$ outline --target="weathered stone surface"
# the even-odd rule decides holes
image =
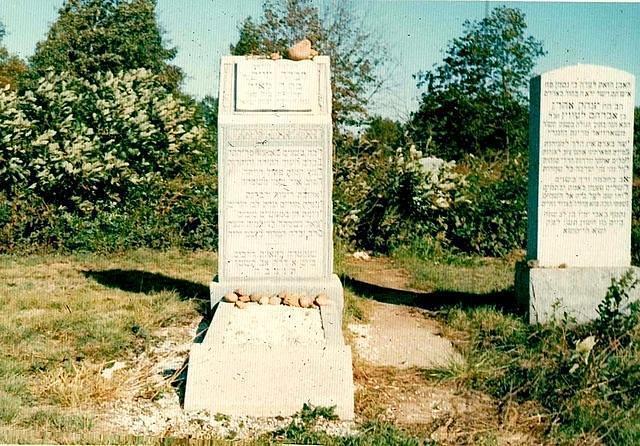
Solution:
[[[635,80],[633,75],[610,67],[589,65],[574,65],[545,73],[531,80],[529,203],[528,259],[537,261],[540,267],[617,267],[630,265],[631,206]]]
[[[244,346],[235,344],[213,349],[194,347],[190,361],[185,400],[186,410],[205,408],[212,412],[233,411],[247,415],[264,416],[298,411],[304,402],[323,405],[338,404],[338,413],[344,417],[353,417],[353,389],[349,348],[345,346],[342,331],[343,290],[339,278],[333,273],[332,182],[332,129],[329,61],[326,56],[299,62],[239,57],[224,57],[221,65],[218,122],[219,220],[218,276],[210,286],[212,307],[218,305],[204,342],[213,346],[227,339],[239,340],[241,331],[250,335]],[[290,310],[301,316],[322,313],[321,344],[293,351],[290,345],[271,345],[256,337],[265,330],[289,336],[292,322],[282,323],[278,317],[261,322],[255,319],[255,312],[265,315]],[[292,308],[280,305],[261,306],[250,304],[241,312],[235,311],[235,316],[242,319],[241,330],[226,325],[221,316],[230,304],[218,302],[224,295],[235,288],[241,295],[237,301],[249,300],[247,294],[269,296],[286,289],[289,305],[299,305],[299,294],[314,296],[325,292],[335,304],[325,310]]]
[[[598,304],[604,299],[612,279],[618,279],[631,268],[636,276],[640,278],[640,268],[636,267],[563,268],[533,268],[524,263],[519,263],[516,268],[516,295],[520,304],[527,310],[529,323],[542,323],[554,320],[558,321],[562,319],[565,312],[581,323],[594,319],[598,316],[597,311]],[[630,299],[635,300],[640,299],[640,289],[636,288],[630,292]]]
[[[342,344],[331,344],[327,338],[327,328],[340,322],[334,313],[324,313],[322,308],[304,309],[281,306],[259,306],[249,304],[243,312],[235,311],[232,304],[220,303],[203,343],[193,345],[190,357],[184,406],[187,411],[206,410],[230,415],[261,416],[291,415],[300,410],[304,402],[322,406],[336,406],[336,412],[342,419],[353,419],[353,399],[354,395],[350,348]],[[233,332],[233,337],[224,335]]]
[[[582,322],[597,317],[596,307],[604,297],[613,277],[619,276],[629,268],[631,256],[631,206],[635,80],[633,75],[610,67],[589,65],[575,65],[544,73],[530,81],[530,142],[527,262],[519,265],[516,271],[516,291],[519,301],[528,310],[530,322],[545,322],[556,318],[564,312]]]

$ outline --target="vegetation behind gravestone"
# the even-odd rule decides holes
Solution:
[[[290,0],[286,1],[268,0],[263,3],[262,17],[256,22],[250,17],[246,18],[239,27],[239,40],[230,48],[233,55],[245,55],[252,54],[268,56],[276,51],[286,58],[288,47],[303,38],[308,38],[321,55],[328,55],[331,59],[332,85],[332,114],[335,132],[340,133],[346,126],[360,125],[367,115],[367,107],[372,94],[378,90],[382,83],[380,69],[388,58],[384,44],[375,38],[373,34],[366,30],[360,19],[354,12],[355,6],[349,1],[334,2],[322,12],[311,0]]]
[[[336,162],[334,180],[334,216],[337,235],[350,242],[352,246],[382,252],[389,252],[404,246],[435,245],[449,251],[490,256],[504,256],[515,250],[524,248],[526,236],[527,174],[527,158],[522,155],[516,155],[507,160],[497,156],[493,159],[469,156],[456,164],[447,162],[438,176],[432,176],[424,170],[419,161],[423,154],[412,146],[394,147],[382,141],[368,141],[365,137],[352,141],[351,147]],[[422,256],[427,252],[420,250],[415,255]]]
[[[429,70],[417,73],[418,86],[425,88],[418,110],[413,113],[408,126],[412,139],[428,153],[449,160],[463,158],[466,154],[482,155],[490,151],[499,151],[507,158],[514,153],[526,152],[528,123],[527,102],[527,86],[537,59],[545,54],[541,42],[526,34],[525,16],[520,10],[506,7],[497,7],[484,19],[477,21],[465,21],[463,36],[452,40],[447,49],[442,63]]]
[[[57,20],[52,24],[45,39],[37,44],[34,55],[30,58],[27,79],[36,82],[52,68],[57,72],[67,71],[78,77],[92,79],[101,73],[126,71],[144,68],[157,75],[160,82],[171,91],[177,91],[184,76],[180,68],[169,63],[177,54],[177,48],[168,48],[162,38],[163,32],[156,20],[156,0],[66,0],[61,7]]]
[[[194,107],[164,87],[158,77],[143,68],[113,75],[109,72],[95,75],[93,81],[65,73],[49,72],[33,90],[17,93],[6,90],[0,92],[0,140],[5,142],[0,148],[0,192],[5,198],[0,206],[2,224],[2,251],[44,248],[71,250],[109,250],[140,246],[164,247],[172,244],[206,246],[215,243],[215,197],[216,179],[209,172],[205,133],[198,121]]]

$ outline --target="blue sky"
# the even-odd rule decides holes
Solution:
[[[354,0],[353,5],[368,29],[388,46],[389,62],[384,76],[389,79],[388,86],[375,97],[374,110],[386,116],[403,119],[416,108],[419,92],[412,77],[418,71],[430,68],[442,60],[443,52],[450,40],[461,35],[463,21],[481,19],[487,10],[500,5],[516,7],[525,12],[529,33],[542,41],[549,54],[540,60],[534,71],[539,73],[565,65],[580,63],[609,65],[630,72],[640,79],[640,3],[460,2],[409,1],[397,0]],[[186,71],[185,91],[198,97],[217,94],[219,57],[228,53],[230,43],[235,42],[238,36],[237,25],[245,16],[260,16],[262,0],[158,0],[158,18],[170,44],[178,47],[179,53],[174,62]],[[32,54],[36,43],[45,37],[49,24],[54,21],[62,0],[0,0],[0,20],[5,24],[8,34],[3,42],[10,50],[25,58]],[[316,0],[320,8],[330,8],[332,3],[339,0]],[[640,95],[636,93],[636,103],[640,105]]]

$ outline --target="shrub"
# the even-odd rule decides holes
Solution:
[[[527,204],[528,164],[524,155],[517,155],[507,160],[486,161],[486,159],[469,157],[460,166],[466,180],[460,193],[467,199],[458,202],[449,214],[446,237],[452,245],[461,251],[468,253],[499,257],[504,256],[516,249],[525,248],[527,221]]]
[[[215,227],[210,206],[198,207],[215,188],[215,175],[205,175],[211,160],[204,155],[208,140],[192,105],[163,87],[157,76],[143,68],[114,75],[110,72],[97,74],[93,81],[62,73],[50,72],[39,81],[36,88],[20,94],[5,89],[0,94],[0,194],[6,199],[0,207],[0,217],[4,222],[2,251],[40,246],[70,249],[117,249],[140,245],[161,247],[180,242],[182,234],[189,231],[188,245],[210,244]],[[198,178],[194,187],[187,186],[194,177]]]
[[[362,152],[344,156],[336,162],[334,182],[334,215],[337,235],[357,246],[381,252],[385,252],[425,235],[437,236],[446,232],[446,211],[465,198],[458,192],[464,180],[460,175],[456,174],[451,163],[445,165],[438,175],[432,177],[419,162],[422,154],[413,147],[392,149],[385,145],[369,145],[365,142]]]

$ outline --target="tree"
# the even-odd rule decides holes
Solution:
[[[360,124],[367,114],[366,108],[371,97],[379,88],[382,83],[379,72],[385,58],[385,48],[368,33],[361,22],[354,14],[349,2],[336,2],[323,14],[313,5],[311,0],[266,0],[263,5],[263,15],[257,23],[249,17],[239,26],[240,36],[236,44],[230,47],[232,55],[256,54],[267,55],[276,51],[286,56],[286,49],[295,42],[305,37],[309,39],[320,54],[330,56],[332,65],[333,118],[338,127]]]
[[[80,77],[93,79],[99,73],[110,71],[114,73],[142,68],[159,75],[164,85],[176,90],[184,75],[179,68],[168,63],[177,53],[177,49],[165,47],[162,40],[162,32],[157,23],[155,15],[156,0],[66,0],[59,12],[58,19],[51,27],[45,40],[37,44],[34,56],[30,60],[33,78],[40,78],[52,67],[57,71],[68,71]]]
[[[8,84],[12,90],[16,90],[19,77],[25,73],[27,69],[26,64],[17,56],[11,55],[7,49],[1,44],[6,32],[4,25],[0,21],[0,88],[4,88]]]
[[[413,139],[422,146],[434,144],[426,149],[448,159],[458,159],[468,153],[477,155],[497,150],[507,155],[514,151],[521,151],[526,148],[527,128],[527,85],[537,58],[545,54],[541,42],[530,36],[525,36],[526,26],[524,13],[515,8],[497,7],[485,18],[477,22],[464,21],[464,35],[450,43],[442,63],[431,70],[417,74],[418,86],[426,89],[422,96],[419,108],[411,117],[410,127]]]

